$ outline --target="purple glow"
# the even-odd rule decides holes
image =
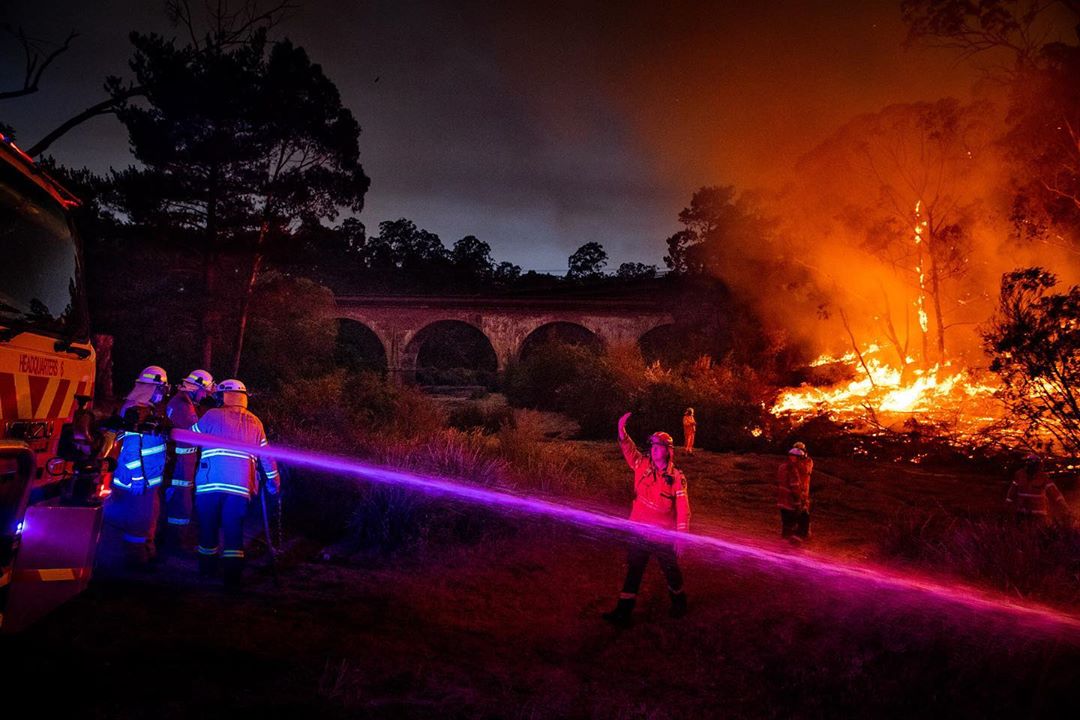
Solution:
[[[529,513],[584,527],[597,528],[710,550],[730,561],[735,560],[758,567],[805,573],[817,579],[831,578],[840,584],[871,585],[885,591],[910,593],[980,613],[993,613],[1031,622],[1049,629],[1080,631],[1080,618],[1045,606],[1016,603],[1004,596],[961,585],[947,586],[927,578],[884,568],[832,559],[807,553],[772,549],[747,538],[736,539],[683,533],[657,528],[606,514],[572,507],[542,499],[472,486],[446,479],[428,477],[380,467],[346,458],[281,447],[258,447],[183,430],[172,430],[172,439],[193,445],[225,448],[268,457],[290,464],[362,478],[373,482],[410,487],[431,494],[449,496],[486,506]]]

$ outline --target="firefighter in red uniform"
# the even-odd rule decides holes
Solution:
[[[226,589],[239,590],[244,557],[243,542],[243,523],[251,497],[259,492],[259,474],[265,479],[265,491],[276,495],[281,485],[275,461],[251,453],[224,448],[202,447],[195,479],[195,505],[198,522],[200,574],[212,575],[220,552]],[[256,447],[268,445],[262,422],[247,409],[248,399],[246,387],[239,380],[229,379],[217,385],[216,393],[221,406],[208,410],[191,429],[195,432],[215,436]],[[219,532],[223,537],[223,549],[219,543]]]
[[[808,455],[804,443],[798,442],[789,450],[787,458],[777,469],[777,504],[780,510],[782,525],[782,537],[798,542],[809,539],[810,533],[810,483],[814,460]]]
[[[1063,495],[1043,470],[1041,456],[1031,453],[1024,458],[1024,466],[1017,470],[1007,493],[1006,500],[1007,507],[1017,520],[1039,524],[1050,524],[1053,512],[1062,518],[1070,518],[1071,514]]]
[[[193,506],[194,477],[198,461],[197,456],[198,448],[178,441],[175,445],[175,461],[168,486],[165,491],[166,529],[169,543],[178,546],[182,544],[191,521]],[[214,390],[213,377],[206,370],[195,370],[182,380],[177,392],[166,406],[166,415],[172,427],[190,430],[199,418],[199,407]]]
[[[690,407],[685,410],[684,415],[682,420],[684,436],[684,450],[693,455],[697,424],[693,407]]]
[[[126,558],[129,565],[147,569],[151,560],[156,558],[155,535],[160,506],[157,490],[162,484],[166,458],[166,444],[163,433],[152,431],[155,426],[161,426],[159,407],[166,395],[168,379],[165,371],[160,366],[149,366],[143,370],[121,408],[119,416],[114,422],[118,450],[116,467],[111,484],[112,492],[106,505],[106,518],[122,531]]]
[[[642,455],[626,432],[627,413],[618,421],[618,436],[620,448],[633,473],[634,497],[630,520],[669,530],[689,532],[690,509],[685,476],[673,466],[674,443],[669,433],[655,432],[649,439],[649,456]],[[669,542],[660,542],[635,538],[628,550],[628,566],[625,581],[616,608],[602,615],[605,620],[617,626],[625,627],[630,625],[637,595],[650,555],[655,555],[667,580],[671,601],[670,616],[678,618],[686,614],[687,600],[675,545]]]

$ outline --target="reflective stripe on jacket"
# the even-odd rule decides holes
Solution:
[[[810,484],[813,467],[813,459],[807,458],[803,460],[798,460],[794,462],[787,460],[780,465],[776,473],[777,487],[777,505],[781,508],[789,510],[810,510]]]
[[[689,531],[690,509],[685,476],[669,462],[667,471],[660,471],[653,463],[650,457],[641,454],[628,436],[619,440],[620,448],[634,475],[634,500],[631,511],[630,520],[668,529]]]
[[[1049,519],[1051,501],[1060,506],[1065,507],[1065,500],[1060,491],[1042,470],[1030,475],[1023,467],[1014,474],[1012,483],[1007,493],[1006,502],[1012,504],[1016,512],[1023,515],[1044,517]]]
[[[120,448],[117,458],[117,466],[112,478],[112,485],[126,490],[131,489],[133,482],[144,481],[148,487],[156,487],[162,483],[162,478],[166,463],[166,442],[164,436],[153,434],[144,434],[132,431],[124,431],[117,434],[117,442]]]
[[[201,452],[199,464],[195,478],[195,494],[215,492],[226,493],[249,498],[258,491],[258,475],[260,471],[268,482],[278,487],[280,483],[279,473],[274,460],[240,451],[222,448],[204,447]],[[216,436],[253,446],[267,446],[267,442],[262,422],[253,414],[238,405],[211,409],[192,426],[194,432]]]
[[[196,469],[198,465],[197,458],[198,447],[176,441],[175,446],[176,461],[172,475],[172,485],[176,487],[189,487],[194,479]],[[190,430],[199,419],[196,406],[189,393],[180,390],[169,402],[166,408],[166,414],[173,427]]]

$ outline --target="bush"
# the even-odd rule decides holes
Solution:
[[[508,371],[506,393],[514,405],[561,411],[580,424],[582,435],[593,438],[611,438],[618,417],[629,410],[635,414],[633,425],[640,432],[666,431],[681,438],[681,420],[686,407],[694,407],[698,421],[698,446],[714,449],[757,449],[766,442],[755,437],[752,430],[766,427],[771,419],[766,410],[776,392],[754,369],[727,359],[717,362],[705,357],[672,369],[656,363],[647,366],[635,348],[613,348],[599,354],[585,348],[555,344],[540,347],[528,358]]]
[[[450,427],[462,430],[471,430],[478,429],[489,434],[497,432],[505,423],[513,421],[513,411],[501,396],[490,395],[485,398],[450,403],[447,422]]]

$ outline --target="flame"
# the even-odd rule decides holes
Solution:
[[[880,421],[897,415],[957,419],[969,423],[992,422],[1000,416],[1001,410],[995,398],[998,385],[973,371],[955,368],[950,361],[925,370],[909,366],[905,369],[890,364],[878,356],[883,352],[879,346],[871,345],[862,351],[862,362],[854,351],[838,356],[823,355],[812,362],[810,366],[819,368],[828,365],[846,366],[852,379],[827,387],[804,386],[787,390],[780,395],[771,409],[773,415],[793,415],[798,419],[826,413],[838,419],[865,418],[869,412]]]
[[[919,283],[919,295],[915,303],[917,310],[920,328],[924,336],[928,333],[928,317],[925,307],[926,290],[925,285],[925,273],[923,267],[923,233],[928,227],[927,221],[921,219],[921,200],[917,200],[914,210],[915,223],[914,228],[914,242],[917,253],[917,264],[915,268]]]

